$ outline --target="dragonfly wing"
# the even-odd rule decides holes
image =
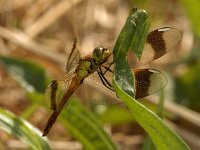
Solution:
[[[157,92],[164,88],[167,84],[167,79],[165,75],[159,71],[154,69],[133,69],[133,70],[135,77],[136,94],[135,98],[138,99],[142,98]],[[95,90],[99,92],[97,93],[102,93],[108,97],[109,97],[109,99],[105,99],[99,98],[98,94],[96,97],[97,98],[92,98],[93,102],[93,103],[98,104],[107,104],[105,105],[112,104],[122,104],[122,101],[117,97],[115,92],[105,87],[102,83],[97,73],[94,73],[94,74],[84,80],[84,85],[87,85],[92,86],[93,89],[97,89]],[[112,84],[112,73],[108,73],[110,74],[105,75],[105,76]],[[91,97],[91,92],[90,94],[90,99]]]
[[[133,70],[135,77],[136,83],[136,94],[135,98],[138,99],[142,98],[157,92],[164,88],[167,84],[167,79],[165,75],[159,71],[154,69],[135,69]],[[105,105],[114,104],[122,104],[122,101],[117,97],[115,92],[105,87],[102,83],[97,73],[94,73],[94,74],[87,78],[84,82],[85,85],[89,85],[93,87],[92,88],[97,90],[100,93],[102,93],[108,97],[110,98],[104,99],[100,98],[97,94],[96,98],[92,98],[93,101],[92,102],[96,104],[107,104]],[[108,81],[112,81],[112,73],[106,75],[106,77],[110,80]],[[90,99],[91,97],[91,92],[90,94]]]
[[[93,90],[92,94],[90,91],[90,96],[89,96],[91,100],[88,100],[90,104],[91,103],[92,103],[100,105],[106,105],[119,104],[123,102],[117,97],[115,92],[109,89],[104,85],[99,77],[97,72],[94,73],[84,80],[84,84],[81,86],[90,86]],[[112,73],[107,72],[104,76],[108,81],[109,82],[112,84]],[[93,94],[95,95],[92,95]]]
[[[66,68],[66,72],[68,75],[69,72],[74,71],[77,66],[78,66],[80,58],[80,53],[76,46],[77,42],[77,38],[76,40],[75,38],[73,46],[67,60]]]
[[[134,68],[139,66],[144,65],[154,60],[159,58],[167,53],[171,50],[174,49],[181,39],[181,33],[177,30],[173,28],[168,27],[164,27],[153,31],[148,34],[144,48],[140,60],[132,53],[129,53],[128,57],[129,62]]]
[[[51,82],[46,89],[45,94],[45,100],[49,106],[50,109],[56,111],[60,110],[60,108],[58,108],[58,105],[63,98],[64,94],[68,91],[69,86],[71,85],[72,77],[71,75],[70,77],[69,77],[65,80],[55,80],[51,81]]]
[[[159,91],[165,87],[167,83],[167,79],[166,76],[159,71],[154,69],[135,69],[133,70],[135,77],[136,94],[135,98],[138,99],[139,99],[152,94]]]

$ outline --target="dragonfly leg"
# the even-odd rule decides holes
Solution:
[[[113,72],[114,71],[109,68],[105,66],[101,66],[106,69],[103,73],[104,76],[108,70],[110,72],[113,73]]]
[[[99,73],[104,81],[111,87],[112,87],[112,85],[107,79],[105,76],[105,75],[102,71],[101,67],[99,67],[98,73]]]
[[[108,70],[109,71],[112,73],[114,72],[109,68],[112,66],[113,62],[111,62],[108,67],[103,65],[101,66],[104,67],[106,70],[103,72],[102,73],[104,76]]]
[[[105,87],[113,91],[114,91],[112,87],[111,83],[109,83],[109,82],[105,77],[102,72],[101,68],[99,67],[98,75],[99,75],[101,81]]]

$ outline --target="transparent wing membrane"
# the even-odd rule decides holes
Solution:
[[[95,72],[84,79],[84,83],[80,89],[77,93],[90,93],[85,98],[91,103],[100,104],[118,104],[123,102],[119,99],[116,95],[113,89],[112,84],[112,78],[114,66],[113,61],[113,56],[111,55],[106,62],[99,66]],[[146,42],[140,61],[131,53],[129,53],[127,57],[129,62],[133,68],[146,64],[162,56],[168,52],[175,47],[181,38],[181,33],[175,29],[167,27],[163,28],[160,28],[149,33]],[[67,93],[72,82],[72,78],[75,74],[75,68],[79,65],[80,57],[79,51],[76,47],[76,38],[73,45],[73,46],[69,55],[66,67],[67,76],[66,80],[59,80],[61,81],[56,80],[52,81],[47,88],[45,94],[45,100],[48,101],[49,107],[53,110],[60,110],[58,105],[63,98],[64,94]],[[136,81],[136,99],[139,99],[154,93],[164,88],[167,83],[167,80],[164,74],[157,70],[151,69],[133,69]],[[88,87],[91,87],[92,92],[88,92]],[[105,94],[107,98],[101,96]],[[84,92],[84,87],[87,91]]]
[[[135,98],[138,99],[145,97],[159,91],[165,87],[167,83],[167,79],[165,75],[159,71],[154,69],[134,69],[133,71],[135,76],[136,82],[136,94]],[[105,105],[106,103],[107,105],[114,104],[121,104],[122,102],[116,95],[116,94],[114,91],[110,90],[104,86],[99,78],[97,73],[94,73],[94,74],[87,78],[84,82],[84,86],[90,86],[92,85],[93,92],[98,91],[96,92],[97,94],[96,95],[89,94],[90,99],[88,99],[89,101],[89,103],[101,104]],[[110,73],[105,76],[110,80],[108,81],[112,81],[112,73]],[[99,97],[98,93],[102,93],[104,95],[106,95],[107,99],[103,98],[100,95]]]
[[[68,91],[72,81],[72,76],[69,77],[64,80],[54,80],[50,83],[46,89],[45,94],[45,100],[47,103],[50,109],[56,111],[60,110],[60,109],[58,105],[63,98],[65,93]],[[66,103],[65,105],[67,105]]]
[[[145,97],[159,91],[165,87],[167,83],[167,79],[165,75],[159,71],[154,69],[134,69],[133,71],[135,76],[136,86],[136,94],[135,98],[138,99]]]
[[[73,44],[73,46],[69,55],[67,59],[66,70],[66,72],[67,74],[72,71],[75,71],[75,68],[78,66],[80,58],[80,53],[76,46],[77,42],[77,41],[76,37]]]
[[[140,59],[140,60],[131,52],[132,53],[128,53],[128,60],[130,65],[135,68],[136,67],[144,65],[154,60],[159,58],[167,53],[171,50],[174,49],[181,39],[181,33],[177,30],[169,27],[165,27],[153,31],[148,34],[142,55]]]
[[[85,88],[89,86],[93,89],[93,92],[90,92],[89,96],[86,101],[88,100],[89,103],[104,105],[118,104],[123,102],[117,97],[115,92],[109,89],[104,85],[99,77],[97,72],[94,73],[84,80],[83,88],[87,89]],[[105,78],[107,78],[108,82],[110,82],[112,85],[112,73],[108,72],[105,74]]]

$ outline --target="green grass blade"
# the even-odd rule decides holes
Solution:
[[[110,135],[107,135],[98,121],[88,110],[84,109],[82,105],[75,101],[76,102],[72,102],[66,110],[63,110],[62,114],[59,118],[64,127],[71,131],[74,137],[83,143],[83,147],[90,150],[106,149],[113,150],[118,149],[111,139]],[[15,58],[9,57],[0,57],[0,61],[4,63],[5,68],[10,72],[13,77],[17,77],[16,80],[29,92],[27,93],[29,100],[33,101],[32,102],[34,107],[29,107],[21,114],[26,117],[29,117],[31,113],[35,110],[35,106],[39,105],[44,107],[43,97],[44,96],[40,94],[45,90],[46,84],[47,78],[46,78],[44,69],[36,64],[26,60],[19,60]],[[26,129],[23,125],[21,130],[16,129],[10,125],[10,130],[7,129],[6,131],[15,131],[13,134],[22,139],[22,140],[27,139],[29,140],[29,138],[22,138],[28,135]],[[36,146],[32,149],[41,149],[36,144],[32,144]],[[30,145],[36,141],[30,141]],[[33,137],[30,132],[29,134],[34,138],[34,134]],[[32,88],[34,90],[28,90]],[[37,87],[40,85],[42,87]],[[38,140],[40,140],[40,136]],[[32,145],[29,146],[32,147]],[[3,123],[3,118],[2,121]]]
[[[17,137],[18,138],[29,146],[29,148],[33,149],[34,150],[49,150],[51,149],[46,139],[41,137],[42,133],[37,129],[23,119],[16,116],[12,113],[4,109],[0,109],[0,128],[13,136]]]
[[[47,84],[47,80],[45,74],[45,70],[40,66],[28,60],[24,59],[15,58],[13,57],[1,56],[0,58],[0,62],[2,62],[8,71],[26,90],[30,92],[31,92],[35,91],[43,93],[45,89]]]
[[[157,116],[153,112],[146,108],[132,97],[134,97],[134,80],[133,75],[129,66],[126,60],[126,54],[130,49],[134,51],[138,57],[141,53],[140,50],[144,45],[143,38],[147,35],[149,24],[149,18],[146,12],[142,10],[133,9],[128,18],[125,25],[120,34],[115,46],[114,51],[114,58],[115,66],[113,84],[115,90],[119,98],[123,101],[137,121],[146,131],[152,139],[157,149],[162,150],[188,150],[189,148],[185,142],[174,132]],[[135,48],[130,46],[133,45],[140,45]],[[131,31],[133,35],[131,37],[130,33]],[[132,41],[137,43],[133,44]],[[137,17],[131,17],[135,15]],[[141,31],[141,34],[137,33]]]
[[[134,97],[135,89],[133,85],[134,85],[134,79],[132,74],[131,69],[126,62],[126,55],[127,51],[125,50],[131,50],[129,51],[137,52],[136,55],[140,58],[144,45],[147,35],[150,23],[149,24],[150,20],[149,17],[144,10],[133,9],[128,18],[116,42],[113,53],[114,53],[114,61],[116,65],[115,66],[115,79],[120,82],[118,82],[124,91],[130,95]],[[137,44],[140,43],[139,45]],[[122,69],[125,68],[127,69]]]
[[[115,80],[114,81],[114,86],[117,93],[120,99],[124,100],[123,101],[129,109],[130,111],[137,121],[146,131],[152,139],[157,149],[162,150],[174,150],[172,149],[179,150],[188,150],[189,148],[183,140],[174,132],[157,116],[151,111],[142,105],[130,96],[124,92],[122,91],[121,86],[120,88]]]
[[[88,110],[83,107],[78,100],[74,99],[72,99],[67,109],[63,111],[59,120],[61,121],[62,125],[68,129],[76,139],[77,139],[82,143],[84,148],[90,150],[117,150],[115,143],[111,140],[111,136],[108,135],[104,130],[99,122],[99,120]]]

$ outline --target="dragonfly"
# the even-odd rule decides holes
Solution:
[[[86,56],[81,58],[78,48],[76,46],[77,40],[75,39],[73,46],[69,55],[68,60],[66,66],[66,78],[62,80],[54,80],[50,83],[46,89],[45,94],[45,100],[49,102],[50,108],[53,111],[46,124],[42,136],[46,136],[49,132],[62,110],[69,102],[70,98],[88,77],[95,73],[97,73],[103,86],[111,91],[113,91],[112,85],[107,75],[108,73],[112,73],[112,67],[114,64],[112,60],[113,55],[112,50],[105,47],[100,46],[95,48],[91,56]],[[130,60],[132,64],[131,66],[134,73],[136,84],[136,93],[135,98],[139,99],[154,93],[162,89],[166,85],[167,81],[165,75],[159,71],[154,69],[139,69],[138,67],[148,63],[154,60],[159,58],[164,55],[171,50],[174,49],[181,39],[181,33],[177,30],[173,28],[169,27],[163,27],[165,28],[160,28],[153,31],[148,34],[144,48],[143,52],[140,59],[137,59],[133,54]]]

